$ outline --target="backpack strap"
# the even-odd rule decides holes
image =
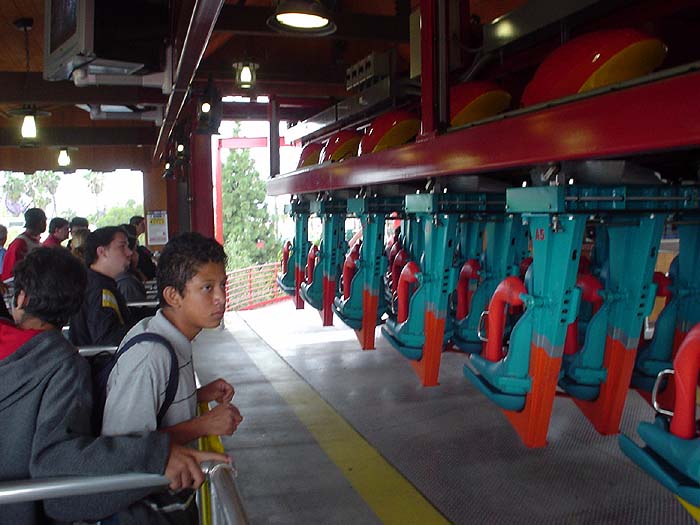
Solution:
[[[161,344],[166,347],[169,352],[171,360],[169,377],[165,393],[165,398],[156,416],[157,422],[157,428],[161,428],[161,423],[166,413],[174,401],[179,382],[179,366],[176,353],[171,343],[164,337],[158,334],[149,332],[144,332],[135,336],[125,343],[115,355],[115,362],[129,349],[137,344],[144,342],[151,342]]]

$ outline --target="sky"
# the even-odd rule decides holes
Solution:
[[[69,209],[82,216],[87,216],[95,213],[98,205],[101,210],[125,205],[129,199],[139,203],[143,203],[143,181],[141,172],[126,169],[104,174],[104,188],[96,203],[82,174],[87,170],[78,170],[73,173],[64,174],[61,179],[56,196],[58,214]],[[281,173],[293,171],[297,165],[301,149],[296,147],[282,147],[280,151]],[[263,179],[267,179],[269,172],[269,154],[267,148],[251,148],[250,153],[258,171]],[[269,133],[269,123],[262,121],[260,122],[242,122],[240,136],[247,137],[267,137]],[[233,136],[234,122],[223,121],[218,134],[212,137],[212,147],[215,152],[217,138]],[[288,197],[267,198],[269,210],[282,214],[284,204],[288,201]],[[0,223],[21,222],[21,218],[10,218],[3,204],[0,210]],[[284,223],[280,232],[285,238],[293,234],[293,223]],[[53,209],[51,205],[46,211],[50,219],[53,215]],[[222,150],[222,162],[226,158],[229,150]],[[280,136],[286,127],[286,123],[280,123]],[[0,185],[4,178],[0,173]]]

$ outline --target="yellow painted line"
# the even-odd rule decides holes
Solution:
[[[341,471],[357,492],[381,521],[386,524],[414,524],[429,525],[450,523],[407,479],[390,464],[293,370],[271,349],[265,344],[268,351],[260,352],[259,342],[256,351],[248,354],[258,368],[310,432],[327,455]],[[240,333],[235,335],[242,344]]]
[[[700,523],[700,508],[696,507],[683,499],[677,496],[676,497],[682,505],[691,515],[696,522]]]

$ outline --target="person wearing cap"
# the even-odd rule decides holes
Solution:
[[[45,247],[62,247],[61,243],[67,239],[69,234],[69,223],[65,218],[55,217],[50,221],[48,229],[49,233],[48,237],[44,240],[43,245]]]
[[[43,210],[39,208],[30,208],[24,213],[25,225],[25,231],[13,240],[8,247],[3,260],[2,269],[0,276],[0,281],[5,281],[14,276],[14,267],[20,261],[29,253],[35,249],[41,247],[40,238],[41,234],[46,231],[46,216]]]

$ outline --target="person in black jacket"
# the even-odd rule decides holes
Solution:
[[[14,322],[0,319],[0,429],[0,449],[2,453],[0,464],[0,482],[22,481],[31,478],[119,474],[133,472],[164,474],[170,479],[172,489],[195,488],[205,479],[197,463],[209,459],[226,462],[226,456],[203,453],[171,443],[168,434],[156,432],[115,437],[94,437],[90,434],[92,405],[89,365],[62,335],[60,329],[68,316],[80,307],[86,282],[85,268],[66,251],[40,247],[28,255],[15,268]],[[149,494],[152,489],[139,489],[98,495],[83,496],[1,505],[0,510],[0,525],[42,525],[62,521],[93,521],[111,516]]]
[[[96,230],[88,235],[85,253],[85,262],[88,268],[88,281],[83,304],[79,312],[72,316],[70,322],[70,341],[77,346],[91,346],[100,345],[117,346],[133,324],[126,302],[117,287],[116,277],[129,267],[131,254],[126,233],[119,227],[105,227]]]
[[[149,249],[145,245],[137,244],[136,248],[139,254],[138,270],[145,276],[147,280],[153,280],[156,276],[157,268],[153,260],[153,255]],[[144,216],[134,216],[130,218],[129,224],[136,228],[136,235],[137,239],[142,234],[146,232],[146,224]]]

